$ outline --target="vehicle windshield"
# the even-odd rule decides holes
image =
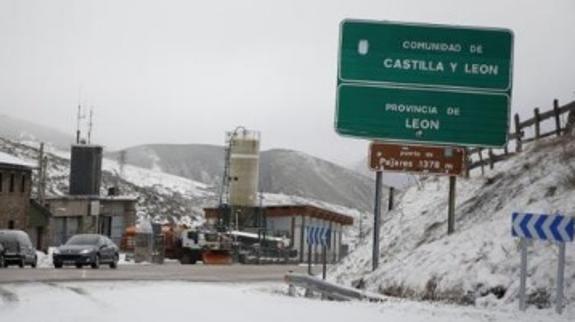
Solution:
[[[69,239],[66,243],[66,245],[97,245],[99,241],[100,237],[99,236],[89,235],[76,235]]]

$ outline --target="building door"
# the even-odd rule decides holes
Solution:
[[[44,227],[40,226],[37,226],[36,229],[36,249],[41,250],[45,249],[43,247]]]

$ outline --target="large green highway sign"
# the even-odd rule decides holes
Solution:
[[[339,70],[339,82],[362,82],[387,83],[428,86],[443,86],[476,89],[507,91],[511,89],[512,74],[511,76],[513,35],[511,31],[503,29],[484,29],[435,25],[406,24],[385,22],[372,22],[345,20],[341,24]]]
[[[500,93],[481,93],[444,91],[428,89],[412,89],[392,87],[376,87],[353,84],[341,84],[338,88],[338,97],[336,117],[336,129],[338,134],[394,141],[408,141],[424,143],[437,143],[457,145],[470,145],[495,147],[505,145],[507,139],[509,115],[509,95]]]
[[[501,147],[507,143],[512,75],[513,34],[509,30],[434,25],[346,20],[341,23],[336,116],[336,130],[339,134],[381,140],[488,147]]]

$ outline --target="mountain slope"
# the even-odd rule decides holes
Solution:
[[[121,151],[125,153],[125,163],[148,169],[157,169],[164,172],[213,185],[220,183],[224,167],[224,152],[223,147],[211,145],[197,144],[151,144],[138,146],[105,154],[109,159],[119,160]]]
[[[369,210],[373,201],[373,181],[366,177],[329,162],[311,156],[300,152],[279,149],[261,152],[260,175],[260,187],[264,192],[281,193],[317,199],[344,206],[364,210]]]
[[[433,300],[447,300],[463,303],[489,306],[511,304],[516,305],[519,283],[519,258],[518,239],[511,237],[511,213],[524,212],[573,215],[575,211],[575,139],[567,137],[557,139],[545,140],[529,145],[525,151],[511,159],[497,164],[495,169],[482,178],[476,170],[469,179],[460,179],[457,183],[457,196],[455,233],[447,237],[447,197],[448,183],[446,178],[430,177],[407,190],[395,210],[383,215],[380,248],[381,255],[379,268],[371,273],[371,243],[367,240],[331,272],[332,277],[340,282],[348,285],[361,279],[368,289],[390,295]],[[530,304],[541,307],[549,306],[554,297],[554,293],[557,259],[557,246],[549,242],[536,241],[530,247],[527,291]],[[565,296],[572,304],[575,300],[575,248],[568,244],[567,252]]]
[[[48,142],[62,149],[68,149],[70,144],[75,141],[74,137],[66,134],[58,130],[31,122],[4,115],[0,115],[0,137],[10,139],[16,141],[41,141]]]
[[[324,160],[296,151],[276,149],[260,152],[260,188],[263,192],[294,195],[320,200],[331,203],[366,211],[372,209],[373,183],[372,179]],[[221,181],[224,165],[224,155],[223,148],[218,146],[193,144],[182,145],[166,144],[152,144],[125,149],[125,161],[130,164],[150,169],[157,169],[175,175],[184,177],[218,187]],[[118,160],[120,156],[120,150],[106,155],[110,158]]]

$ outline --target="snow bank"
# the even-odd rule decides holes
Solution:
[[[371,273],[371,239],[367,238],[356,250],[331,272],[333,279],[348,286],[361,278],[369,290],[395,296],[434,300],[449,300],[462,303],[490,306],[516,304],[519,284],[519,260],[518,240],[511,236],[511,213],[518,211],[575,215],[575,141],[552,139],[530,145],[527,150],[506,162],[498,163],[494,171],[488,171],[484,178],[475,169],[470,179],[459,178],[457,184],[456,220],[455,233],[447,237],[447,211],[448,179],[431,177],[408,189],[394,211],[383,214],[380,267],[377,271]],[[554,300],[558,248],[552,242],[536,241],[529,249],[527,290],[530,303],[540,307],[548,307]],[[575,306],[575,245],[571,242],[566,248],[565,295],[569,306]]]
[[[561,321],[561,318],[546,315],[541,312],[532,312],[522,313],[515,310],[490,310],[404,301],[390,301],[385,303],[333,302],[286,297],[277,291],[270,294],[270,286],[190,283],[186,282],[100,282],[96,283],[60,283],[0,284],[0,315],[3,321],[38,321],[49,322],[86,321],[132,321],[145,322],[189,320],[207,322],[215,321],[258,322],[327,321],[332,322],[367,321],[400,321],[404,322],[421,321],[431,322],[440,321],[508,321],[512,320],[549,321]]]

